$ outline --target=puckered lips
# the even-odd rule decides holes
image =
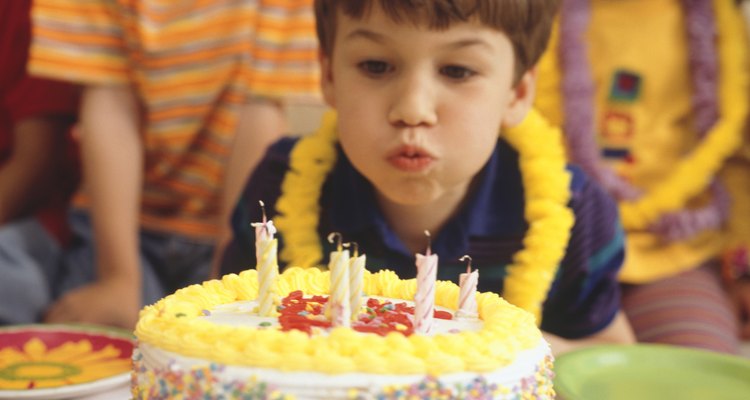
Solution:
[[[426,170],[432,165],[436,158],[427,151],[416,146],[407,145],[403,145],[388,153],[387,158],[388,162],[396,168],[402,171],[409,172],[422,172]]]

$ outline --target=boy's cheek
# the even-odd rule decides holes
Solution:
[[[331,107],[336,107],[335,96],[335,87],[333,78],[333,74],[331,60],[327,57],[323,56],[320,58],[321,74],[321,90],[323,97],[324,101]]]

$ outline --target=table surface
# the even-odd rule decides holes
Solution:
[[[129,382],[123,385],[104,392],[94,394],[86,397],[80,398],[77,400],[124,400],[131,399],[130,386]]]

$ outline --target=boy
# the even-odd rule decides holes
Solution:
[[[454,280],[465,266],[457,258],[470,253],[481,272],[479,290],[503,293],[503,281],[513,253],[523,248],[522,238],[527,235],[518,154],[497,136],[500,129],[521,123],[530,107],[534,89],[533,65],[544,48],[555,9],[553,1],[529,1],[522,11],[510,1],[427,1],[418,6],[384,1],[342,2],[323,0],[315,2],[321,48],[322,84],[325,101],[338,111],[337,135],[341,146],[334,150],[338,160],[330,172],[318,173],[331,158],[320,145],[293,151],[291,163],[308,163],[288,174],[298,179],[282,182],[289,168],[293,140],[282,140],[272,147],[250,180],[232,221],[235,236],[224,255],[223,272],[234,272],[254,265],[252,222],[261,220],[259,199],[276,206],[268,211],[272,217],[280,208],[300,215],[293,220],[277,218],[282,262],[295,245],[311,245],[302,236],[310,224],[322,243],[329,232],[337,231],[367,253],[368,269],[393,269],[403,278],[415,277],[414,252],[423,252],[427,243],[423,231],[432,231],[431,250],[440,256],[439,279]],[[593,342],[632,342],[628,325],[619,312],[619,294],[616,275],[623,258],[623,243],[613,202],[579,172],[574,171],[571,206],[577,218],[564,259],[544,305],[541,326],[557,354]],[[304,265],[304,256],[291,262]],[[293,191],[301,192],[295,199],[288,195]],[[282,227],[296,223],[295,229]]]

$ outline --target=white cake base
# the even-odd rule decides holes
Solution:
[[[553,399],[551,366],[552,358],[548,344],[542,340],[536,348],[520,352],[515,362],[499,370],[483,374],[465,372],[433,377],[422,375],[388,375],[361,373],[348,373],[332,375],[321,373],[272,370],[268,369],[232,366],[219,366],[208,361],[182,356],[141,343],[134,355],[135,368],[133,379],[135,399],[170,398],[177,391],[185,398],[235,398],[258,392],[258,399],[279,399],[289,396],[299,400],[328,399],[377,399],[420,398],[434,398],[443,394],[450,394],[450,398],[463,398],[469,393],[484,395],[483,399],[513,399],[524,393],[536,399]]]

